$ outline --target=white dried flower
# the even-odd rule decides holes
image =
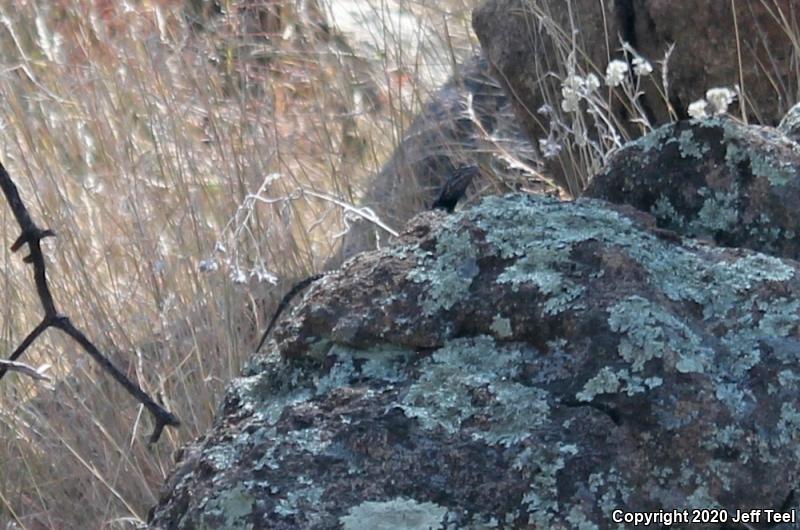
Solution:
[[[562,109],[566,112],[577,112],[579,109],[579,99],[587,97],[600,86],[600,82],[596,75],[590,74],[584,77],[574,74],[570,74],[564,81],[562,85]]]
[[[262,265],[257,265],[250,273],[251,278],[255,278],[259,283],[269,283],[275,286],[278,282],[278,278],[270,272]]]
[[[625,75],[628,71],[628,65],[625,61],[619,60],[613,60],[607,65],[605,80],[607,85],[611,87],[617,87],[624,81]]]
[[[230,270],[229,276],[232,282],[239,285],[243,285],[247,283],[247,275],[244,270],[237,266],[235,266]]]
[[[546,159],[550,159],[554,158],[558,155],[562,148],[561,145],[551,136],[545,139],[539,139],[539,145],[542,156]]]
[[[578,104],[581,96],[580,93],[583,82],[582,77],[572,74],[565,79],[562,84],[562,98],[561,107],[564,112],[577,112],[579,108]]]
[[[732,90],[728,88],[714,88],[708,90],[706,93],[706,99],[710,107],[710,110],[715,114],[724,114],[727,110],[728,106],[736,99],[736,93]]]
[[[574,141],[576,145],[582,148],[586,147],[588,144],[588,138],[585,130],[581,129],[575,131],[573,137],[574,137]]]
[[[592,73],[588,74],[584,80],[584,87],[587,93],[596,91],[600,86],[600,81],[596,75]]]
[[[213,258],[209,258],[201,261],[200,262],[198,267],[200,272],[207,273],[213,272],[219,269],[219,263]]]
[[[708,117],[707,110],[707,103],[705,99],[700,99],[690,104],[688,108],[688,113],[691,118],[700,120]]]
[[[579,103],[579,98],[578,94],[574,91],[565,87],[562,87],[562,94],[563,98],[561,104],[562,110],[567,113],[576,112],[579,110],[578,101]]]
[[[652,65],[646,60],[639,56],[637,56],[632,59],[634,73],[638,76],[641,77],[650,75],[653,71]]]

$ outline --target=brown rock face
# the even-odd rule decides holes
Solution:
[[[536,152],[519,126],[504,90],[493,77],[488,62],[482,57],[474,57],[460,66],[458,73],[435,94],[415,119],[392,156],[372,179],[360,204],[379,214],[384,222],[396,228],[402,227],[412,216],[431,207],[448,175],[460,166],[476,165],[502,172],[505,163],[497,157],[497,146],[487,147],[486,136],[493,135],[512,156],[533,167],[538,168]],[[344,260],[366,250],[375,250],[389,238],[388,233],[365,221],[355,221],[345,237],[340,256],[333,260],[332,265],[337,266]],[[545,189],[541,183],[523,181],[527,187]],[[476,184],[486,186],[488,179],[477,176]],[[516,180],[507,174],[505,180]]]
[[[571,50],[571,28],[581,28],[575,35],[575,43],[581,52],[574,55],[580,72],[602,72],[619,45],[615,37],[621,30],[612,2],[599,2],[595,0],[571,0],[572,9],[568,10],[563,0],[490,0],[482,3],[473,12],[473,26],[489,62],[496,70],[496,76],[509,94],[517,115],[530,138],[537,139],[547,135],[549,130],[547,119],[537,112],[546,101],[560,101],[561,81],[553,73],[565,78],[565,60]],[[551,166],[551,172],[560,185],[573,194],[581,191],[569,182],[564,169]]]

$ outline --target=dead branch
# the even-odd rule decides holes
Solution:
[[[151,444],[157,442],[166,426],[177,426],[181,423],[177,417],[163,408],[120,370],[65,316],[58,313],[47,280],[45,262],[41,248],[41,240],[46,237],[56,236],[52,230],[39,228],[33,221],[20,197],[17,187],[2,164],[0,164],[0,186],[21,229],[21,233],[11,247],[12,252],[17,252],[23,245],[28,244],[29,254],[22,261],[33,265],[36,290],[45,314],[43,319],[25,338],[8,359],[8,363],[16,361],[39,336],[50,327],[55,327],[71,337],[107,372],[153,415],[155,426],[149,440]],[[10,368],[6,362],[0,365],[0,380]]]
[[[44,373],[45,370],[42,368],[38,369],[24,363],[0,359],[0,366],[5,370],[18,372],[40,381],[49,381],[50,379]]]

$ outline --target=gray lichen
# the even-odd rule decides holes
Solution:
[[[523,355],[516,345],[497,344],[491,337],[485,336],[451,341],[422,362],[420,366],[422,373],[417,381],[411,385],[403,401],[402,407],[408,416],[416,418],[428,429],[442,428],[449,433],[459,432],[464,421],[478,413],[490,411],[492,419],[492,429],[487,431],[474,430],[471,435],[490,444],[510,445],[520,441],[530,429],[546,421],[549,412],[548,395],[543,389],[518,383]],[[486,388],[491,395],[492,405],[476,407],[471,396],[471,390]]]
[[[219,528],[234,530],[253,530],[255,525],[245,520],[252,512],[253,506],[256,502],[256,498],[241,484],[230,489],[221,490],[214,498],[207,500],[198,522],[198,530],[215,530]]]
[[[693,157],[698,159],[702,158],[704,154],[708,152],[710,148],[706,143],[697,143],[691,130],[686,130],[681,132],[678,139],[679,149],[683,157]]]
[[[371,501],[364,502],[351,508],[346,516],[340,519],[344,530],[374,530],[380,528],[390,528],[400,530],[438,530],[442,525],[448,512],[446,508],[430,502],[418,502],[412,499],[399,498],[381,502]]]
[[[461,300],[469,289],[473,279],[479,272],[476,260],[476,253],[468,234],[454,230],[443,233],[437,241],[437,248],[434,254],[420,252],[418,259],[418,266],[409,273],[409,279],[418,283],[426,283],[428,288],[425,292],[422,306],[425,314],[431,315],[441,310],[448,310]]]

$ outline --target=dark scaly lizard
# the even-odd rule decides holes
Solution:
[[[447,178],[442,186],[438,196],[432,205],[431,209],[443,209],[452,214],[458,201],[462,198],[473,179],[480,171],[478,166],[474,165],[466,165],[455,169]]]
[[[453,211],[457,203],[463,196],[467,188],[479,171],[478,166],[470,165],[457,168],[447,179],[441,189],[439,195],[432,205],[433,209],[444,209],[449,212]],[[275,312],[259,342],[255,351],[259,351],[274,327],[279,317],[294,298],[298,294],[312,283],[323,277],[325,273],[320,273],[308,277],[297,282],[292,287],[284,296],[279,303]]]
[[[312,283],[323,277],[326,273],[318,273],[303,279],[294,284],[290,290],[283,297],[277,307],[275,312],[266,329],[255,351],[259,351],[265,342],[277,321],[280,316],[286,308],[297,295]]]

